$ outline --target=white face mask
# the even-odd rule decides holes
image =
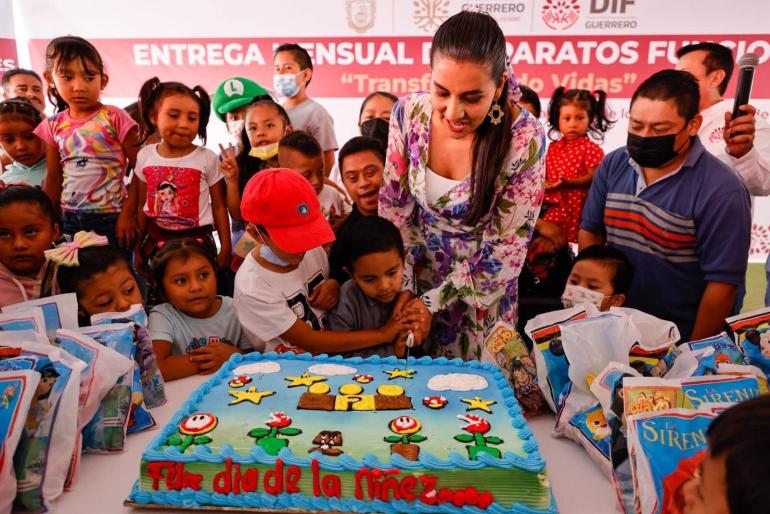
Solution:
[[[240,141],[241,134],[245,124],[245,120],[231,120],[226,122],[228,133],[234,138]]]
[[[603,293],[585,288],[577,285],[567,284],[564,292],[561,298],[562,303],[565,308],[569,308],[583,304],[592,304],[601,310],[603,301],[605,297]]]

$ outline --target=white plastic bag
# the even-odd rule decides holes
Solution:
[[[11,312],[5,312],[0,315],[0,333],[23,331],[31,331],[46,337],[46,329],[43,311],[38,307],[32,307],[23,311]]]
[[[3,313],[22,312],[28,312],[31,307],[40,307],[43,312],[46,329],[46,332],[50,340],[54,340],[56,331],[61,328],[70,329],[76,329],[78,326],[78,307],[76,293],[67,293],[19,303],[3,307]]]
[[[569,384],[568,371],[569,364],[564,355],[561,334],[561,326],[568,323],[587,318],[597,314],[598,310],[592,305],[583,305],[562,310],[541,314],[530,320],[525,327],[525,332],[533,342],[533,351],[538,378],[538,383],[548,405],[554,413],[558,411],[559,398]]]
[[[5,370],[0,360],[0,514],[7,514],[11,512],[11,508],[16,494],[17,485],[13,463],[13,456],[20,438],[23,432],[29,409],[40,379],[40,374],[33,370]]]

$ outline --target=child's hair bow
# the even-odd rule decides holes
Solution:
[[[98,246],[104,246],[108,244],[108,238],[91,231],[80,231],[75,234],[72,242],[66,242],[59,245],[55,248],[45,251],[44,254],[46,259],[62,266],[70,267],[79,266],[78,254],[80,249]]]

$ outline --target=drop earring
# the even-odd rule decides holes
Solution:
[[[499,103],[498,102],[494,102],[487,115],[491,124],[495,125],[499,125],[502,121],[504,117],[504,112]]]

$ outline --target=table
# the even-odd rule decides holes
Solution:
[[[209,377],[195,376],[165,384],[168,401],[164,406],[150,410],[159,425],[155,429],[130,435],[127,441],[127,449],[123,453],[107,455],[86,454],[82,457],[78,481],[73,490],[65,493],[52,504],[53,514],[168,514],[168,510],[131,509],[122,505],[138,475],[141,454],[150,442],[197,386]],[[616,512],[614,493],[608,478],[604,477],[582,448],[570,440],[551,437],[554,415],[545,414],[529,421],[546,461],[549,478],[561,514],[611,514]]]

